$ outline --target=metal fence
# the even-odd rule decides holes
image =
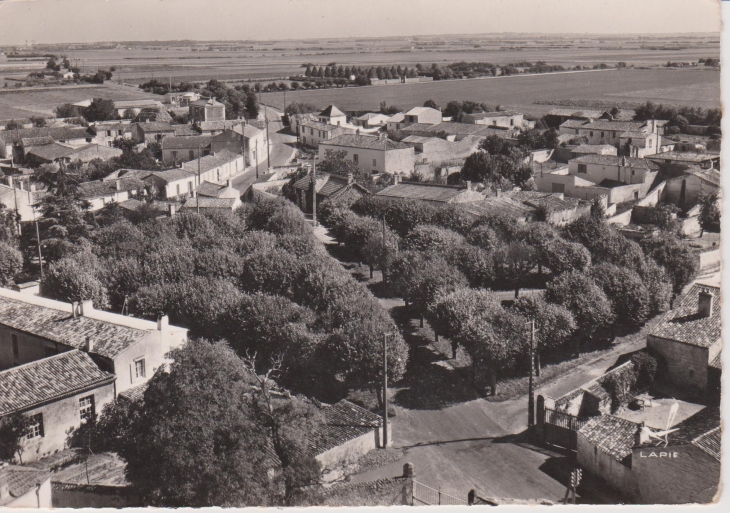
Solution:
[[[432,488],[428,486],[413,480],[412,504],[415,505],[419,503],[427,505],[468,505],[467,501],[444,493],[437,489]]]
[[[577,417],[567,413],[545,408],[544,413],[544,419],[545,423],[550,424],[573,431],[577,431],[586,423],[588,419]]]

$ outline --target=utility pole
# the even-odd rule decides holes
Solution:
[[[259,165],[258,167],[259,161],[258,142],[258,138],[256,141],[255,162],[256,160],[256,179],[260,178],[259,177]]]
[[[316,183],[316,165],[315,156],[313,156],[312,161],[312,174],[311,178],[312,190],[312,205],[313,223],[316,228],[317,224],[317,216]]]
[[[39,261],[40,271],[40,280],[42,283],[43,279],[43,266],[42,261],[41,242],[40,238],[39,227],[37,218],[36,217],[35,222],[37,237],[37,244]]]
[[[198,170],[197,179],[198,185],[197,183],[198,187],[200,184],[201,172],[201,147],[199,143],[198,148]],[[199,197],[196,190],[197,186],[196,187],[193,191],[193,194],[195,194],[196,200],[196,208],[198,215],[200,212]]]
[[[270,173],[271,168],[270,157],[270,147],[271,145],[269,137],[269,122],[268,117],[266,113],[266,107],[264,107],[265,111],[266,129],[266,136],[267,158],[267,169]]]
[[[528,428],[534,427],[535,421],[534,392],[534,350],[535,328],[534,320],[530,320],[530,347],[529,351],[530,363],[530,370],[528,392]]]
[[[384,332],[383,339],[383,448],[387,450],[388,444],[388,383],[387,374],[388,370],[387,361],[387,341],[390,334]]]

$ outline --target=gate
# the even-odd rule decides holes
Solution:
[[[439,490],[435,489],[413,480],[412,503],[414,506],[418,503],[428,505],[468,505],[468,501],[460,499],[444,493]]]
[[[566,413],[546,408],[544,410],[544,423],[543,427],[544,433],[544,441],[549,444],[554,445],[572,450],[577,450],[577,431],[589,420]]]

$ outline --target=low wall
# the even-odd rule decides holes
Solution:
[[[717,249],[701,253],[699,254],[700,262],[700,269],[702,270],[714,267],[720,265],[722,258],[721,250]]]
[[[644,198],[635,205],[641,207],[655,206],[662,200],[667,183],[665,180],[647,194],[645,198]]]
[[[113,508],[136,507],[142,506],[139,496],[128,487],[99,485],[92,485],[52,482],[52,503],[54,508]]]
[[[632,215],[633,209],[631,209],[620,214],[607,218],[606,220],[609,224],[613,224],[623,226],[628,226],[631,222]]]

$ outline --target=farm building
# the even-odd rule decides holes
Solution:
[[[646,158],[658,164],[681,165],[687,165],[696,166],[705,169],[713,168],[720,169],[720,153],[714,153],[680,152],[670,151],[669,152],[657,153]]]
[[[720,171],[714,168],[708,169],[704,169],[692,166],[684,171],[682,175],[677,177],[668,179],[664,190],[665,201],[683,206],[687,206],[696,205],[702,195],[714,193],[719,193],[721,190],[721,180]]]
[[[120,203],[129,199],[144,191],[145,183],[138,178],[132,177],[126,177],[113,180],[101,180],[79,183],[79,193],[82,200],[88,202],[90,211],[96,211],[101,209],[108,204],[112,202]]]
[[[500,111],[496,112],[486,112],[467,114],[463,114],[462,119],[463,123],[484,125],[516,129],[522,128],[525,122],[523,114],[509,111]]]
[[[342,125],[327,124],[316,121],[305,121],[299,125],[299,139],[302,144],[306,146],[317,148],[320,143],[328,141],[344,134],[354,134],[355,130],[343,127]]]
[[[405,182],[401,181],[399,176],[394,176],[394,183],[378,192],[376,196],[392,200],[412,199],[440,205],[445,204],[480,202],[484,200],[484,196],[480,193],[472,189],[470,182],[465,186],[443,185],[433,183],[419,182]]]
[[[134,123],[131,128],[132,134],[132,138],[135,142],[140,143],[161,142],[165,137],[174,136],[176,130],[169,123],[161,122],[145,122],[143,123]]]
[[[330,105],[318,114],[318,122],[320,123],[332,125],[343,125],[347,123],[347,115],[334,105]]]
[[[416,107],[404,113],[405,123],[414,123],[432,125],[440,124],[443,120],[441,111],[439,110],[428,107]]]
[[[225,105],[215,100],[215,98],[201,98],[189,103],[189,108],[188,121],[193,122],[220,121],[226,120]]]

